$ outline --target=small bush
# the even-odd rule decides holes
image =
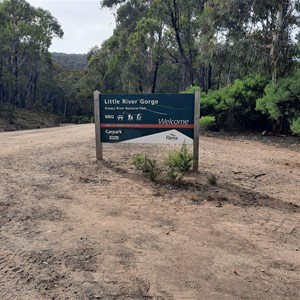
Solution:
[[[78,124],[82,124],[91,123],[92,119],[90,117],[86,116],[81,116],[73,115],[71,119],[71,123]]]
[[[145,171],[148,175],[151,180],[154,181],[160,173],[161,171],[157,164],[156,160],[148,158],[149,157],[145,156]]]
[[[152,181],[154,181],[157,177],[161,171],[157,164],[156,160],[148,158],[146,155],[138,154],[134,154],[132,157],[132,161],[135,166],[143,172],[147,174]]]
[[[183,177],[187,171],[189,171],[192,166],[193,160],[193,156],[188,150],[186,145],[183,145],[181,149],[173,153],[168,154],[170,155],[165,159],[165,166],[161,168],[157,165],[157,161],[146,156],[141,154],[134,154],[132,157],[132,161],[135,166],[149,177],[153,181],[157,179],[158,175],[164,174],[173,181],[180,181]]]
[[[190,86],[186,88],[186,90],[181,93],[196,93],[194,92],[199,91],[202,89],[198,86],[196,86],[190,85]]]
[[[246,76],[243,80],[236,80],[229,86],[227,86],[218,90],[211,90],[206,93],[201,93],[201,112],[203,116],[216,116],[216,122],[215,127],[220,130],[238,131],[257,130],[262,130],[267,119],[262,113],[256,110],[256,100],[264,95],[264,89],[268,82],[266,79],[259,75]]]
[[[297,117],[299,118],[293,120],[291,126],[290,126],[292,133],[300,135],[300,117]]]
[[[258,99],[257,98],[256,109],[260,111],[268,116],[276,131],[283,133],[289,133],[290,129],[295,134],[300,131],[300,120],[296,121],[298,120],[300,115],[300,69],[292,76],[283,78],[279,80],[277,84],[271,83],[266,86],[264,96]]]
[[[173,153],[170,153],[168,157],[166,158],[165,163],[168,168],[167,176],[172,180],[177,181],[181,180],[186,172],[192,167],[193,160],[193,156],[192,155],[188,150],[186,145],[183,145],[181,149],[180,150]]]
[[[216,122],[216,120],[215,116],[205,116],[201,117],[199,121],[200,127],[200,129],[205,131],[207,130],[211,130],[213,129]]]
[[[132,161],[135,166],[139,169],[142,169],[145,163],[145,156],[141,154],[134,154],[132,157]]]

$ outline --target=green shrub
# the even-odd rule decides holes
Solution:
[[[284,78],[280,80],[277,84],[271,83],[265,87],[265,95],[257,100],[256,109],[263,112],[265,114],[272,120],[273,120],[273,124],[279,124],[277,131],[283,132],[287,132],[290,130],[295,133],[297,133],[297,129],[299,125],[298,120],[300,113],[300,70],[293,76]]]
[[[150,158],[145,155],[139,154],[134,154],[132,157],[132,161],[134,165],[144,173],[146,173],[151,180],[154,181],[160,173],[161,171],[157,164],[156,160]]]
[[[178,181],[182,179],[184,175],[192,166],[193,160],[193,156],[188,150],[186,145],[184,144],[181,148],[181,149],[173,153],[170,153],[166,159],[165,158],[165,163],[168,168],[167,175],[170,179],[174,181]]]
[[[161,171],[159,167],[157,165],[157,161],[153,159],[151,159],[146,156],[145,157],[145,171],[148,175],[151,180],[154,181],[160,173]]]
[[[142,169],[145,163],[145,156],[141,154],[133,154],[132,159],[133,164],[134,164],[137,168]]]
[[[235,80],[231,86],[227,86],[219,90],[212,90],[207,93],[201,93],[201,116],[215,116],[215,124],[216,128],[232,131],[259,130],[262,130],[267,120],[267,118],[260,112],[256,110],[256,100],[263,96],[265,87],[268,82],[266,79],[259,75],[254,75],[246,77],[242,80]]]
[[[181,93],[196,93],[194,92],[199,91],[202,89],[198,86],[196,86],[190,85],[190,86],[186,88],[186,90]]]
[[[180,150],[174,152],[169,154],[165,160],[165,164],[164,168],[159,167],[156,160],[150,158],[145,155],[139,154],[134,154],[132,157],[132,161],[135,166],[149,177],[153,181],[157,179],[158,175],[164,174],[173,181],[180,181],[188,170],[192,167],[193,160],[193,156],[188,150],[186,145],[183,145]]]
[[[204,116],[202,117],[201,117],[199,121],[201,131],[202,130],[210,130],[214,128],[216,120],[215,116]]]
[[[81,116],[73,115],[71,118],[71,123],[78,124],[82,124],[91,123],[92,119],[90,117],[86,116]]]
[[[290,128],[292,132],[292,133],[300,135],[300,117],[299,117],[295,119],[294,119],[291,124]]]

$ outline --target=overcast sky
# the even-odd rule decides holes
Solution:
[[[113,12],[109,10],[100,8],[100,0],[38,0],[26,0],[33,6],[42,8],[49,11],[58,21],[61,25],[64,32],[64,36],[63,39],[54,38],[50,50],[52,52],[77,53],[86,53],[95,45],[101,46],[102,42],[112,35],[115,25]]]

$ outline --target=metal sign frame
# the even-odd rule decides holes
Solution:
[[[199,130],[200,108],[200,91],[195,91],[194,98],[194,117],[193,132],[194,130],[193,137],[193,171],[198,171],[199,161]],[[100,97],[101,93],[98,91],[94,91],[94,108],[95,124],[96,146],[96,156],[97,160],[103,160],[103,147],[101,139],[101,122],[100,118],[101,112]],[[138,128],[138,124],[136,124],[135,127]],[[155,95],[154,93],[150,95]]]

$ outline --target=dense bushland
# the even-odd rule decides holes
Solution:
[[[300,114],[300,70],[292,76],[282,79],[276,84],[267,81],[266,78],[259,75],[248,76],[241,80],[235,80],[231,85],[215,91],[212,90],[201,95],[201,114],[200,127],[206,129],[232,131],[271,131],[279,133],[290,133],[299,134]],[[193,86],[188,88],[185,92],[192,92],[200,87]]]
[[[202,129],[237,131],[269,131],[299,134],[300,128],[299,104],[300,18],[300,6],[298,0],[263,0],[259,1],[213,0],[202,1],[184,0],[141,1],[137,0],[102,0],[100,6],[115,9],[116,27],[112,36],[105,41],[100,47],[96,46],[85,55],[67,55],[60,53],[50,54],[49,49],[53,37],[63,37],[63,31],[57,19],[47,11],[32,6],[24,0],[1,0],[0,5],[0,112],[8,111],[13,112],[18,109],[58,115],[61,121],[78,123],[90,121],[93,114],[93,91],[98,90],[104,93],[176,93],[186,90],[190,92],[196,89],[202,89],[202,119],[200,125]]]

